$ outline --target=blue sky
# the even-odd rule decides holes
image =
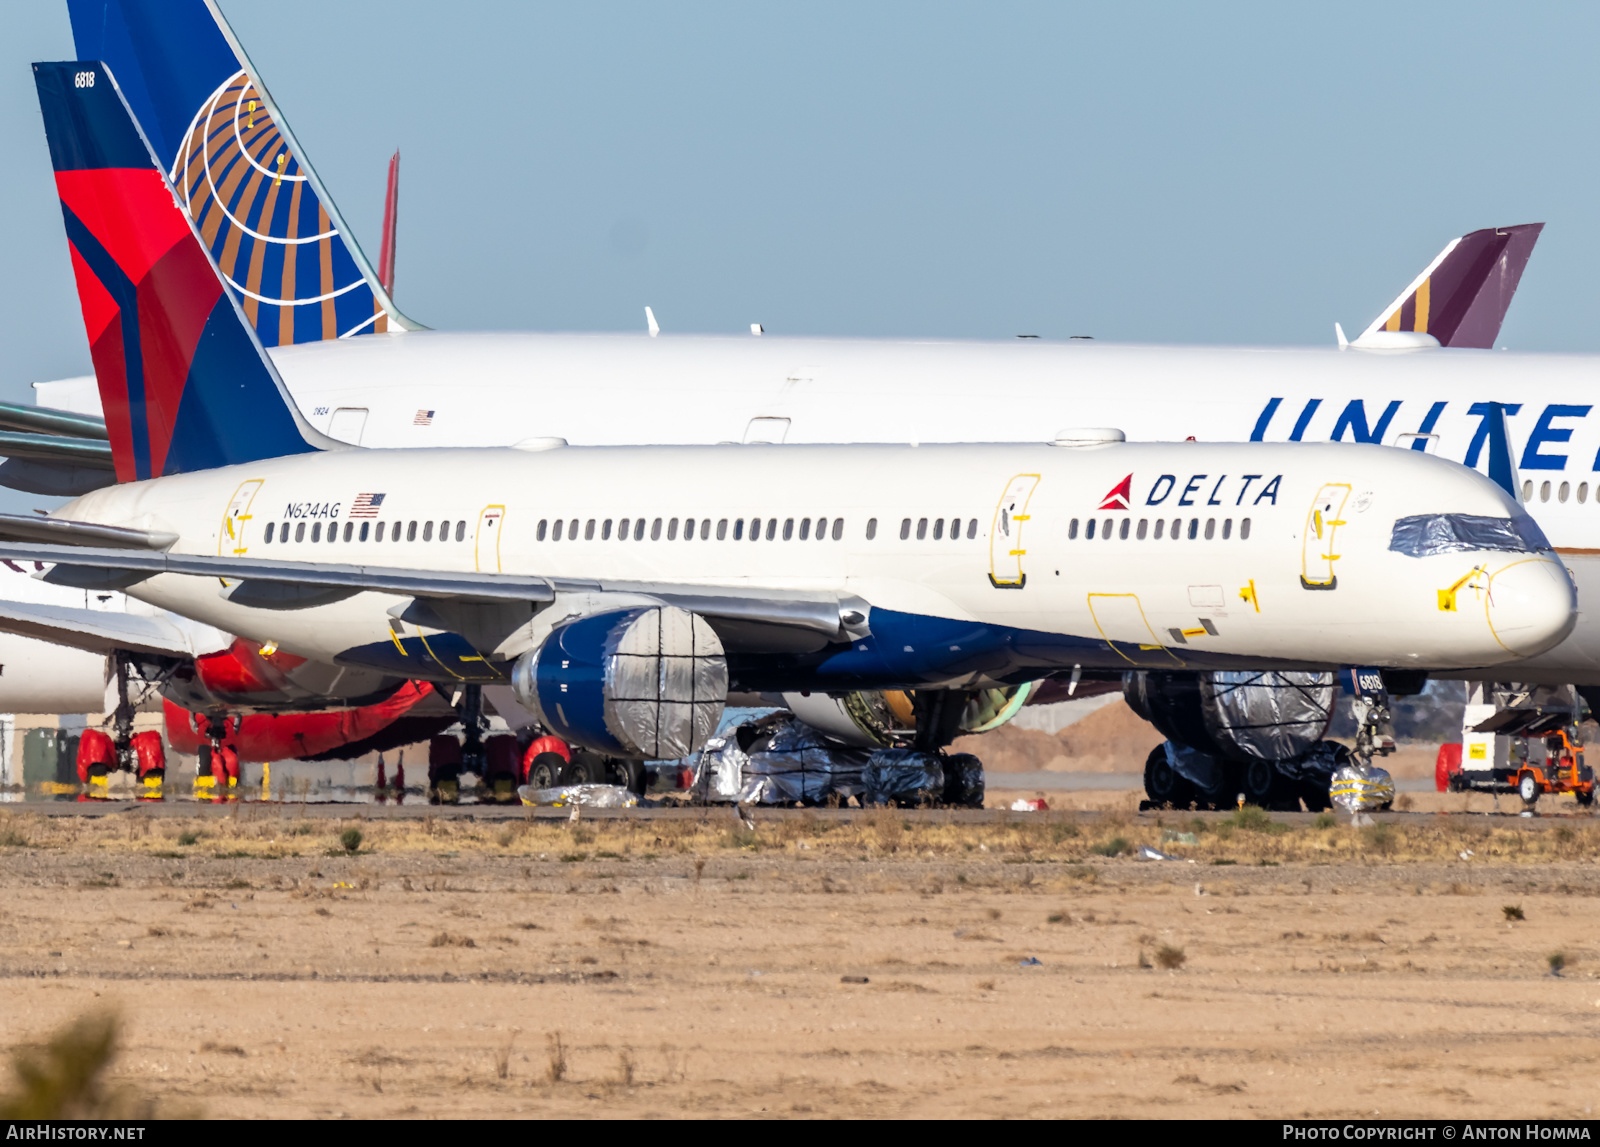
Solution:
[[[1335,319],[1359,329],[1452,237],[1477,226],[1547,221],[1501,341],[1527,350],[1600,350],[1595,134],[1600,6],[1393,5],[899,4],[710,5],[224,0],[222,5],[358,237],[375,258],[386,157],[403,150],[397,298],[415,318],[438,328],[639,329],[648,302],[667,331],[741,331],[760,320],[771,333],[983,337],[1029,333],[1164,342],[1328,344]],[[73,55],[64,2],[37,0],[0,10],[1,231],[0,400],[31,401],[28,382],[89,371],[28,61]]]

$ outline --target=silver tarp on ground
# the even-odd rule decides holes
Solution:
[[[868,803],[876,804],[919,805],[936,803],[942,799],[945,782],[943,761],[940,755],[905,749],[882,749],[873,751],[866,764],[864,778]]]
[[[525,784],[516,790],[523,805],[564,807],[572,805],[605,808],[629,808],[638,806],[638,797],[625,787],[616,785],[590,784],[538,789]]]
[[[823,803],[832,795],[841,800],[865,793],[863,774],[869,754],[829,742],[820,733],[785,713],[775,713],[750,724],[733,727],[710,739],[701,753],[689,759],[695,774],[693,791],[697,800],[762,804]]]
[[[1418,558],[1468,550],[1491,550],[1515,552],[1533,552],[1550,549],[1549,542],[1532,518],[1525,515],[1515,518],[1460,514],[1430,514],[1402,517],[1395,522],[1389,547],[1391,551]]]
[[[1334,805],[1351,812],[1378,810],[1388,808],[1394,800],[1395,791],[1391,775],[1385,770],[1374,765],[1364,768],[1356,764],[1349,764],[1338,769],[1333,775],[1330,790],[1330,797]]]
[[[1335,696],[1333,673],[1216,671],[1199,675],[1201,711],[1208,731],[1221,747],[1241,756],[1279,762],[1299,755],[1323,739],[1331,721]]]

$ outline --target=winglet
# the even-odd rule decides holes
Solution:
[[[645,311],[649,336],[653,338],[658,336],[660,332],[660,327],[654,315],[651,307],[647,305]]]
[[[1342,350],[1347,349],[1349,345],[1348,341],[1340,323],[1336,321],[1334,325],[1338,347]]]

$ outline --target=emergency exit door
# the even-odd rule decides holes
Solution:
[[[1010,479],[996,508],[990,534],[990,565],[989,580],[996,589],[1022,589],[1026,583],[1024,561],[1026,554],[1023,538],[1025,526],[1029,519],[1028,506],[1040,480],[1039,474],[1019,474]]]
[[[241,556],[247,552],[252,521],[251,508],[253,501],[263,484],[263,480],[251,480],[243,483],[236,489],[225,512],[219,533],[218,556]]]
[[[481,512],[475,536],[475,569],[480,572],[501,572],[500,555],[500,541],[505,511],[504,505],[492,505],[484,508]]]
[[[1343,511],[1352,489],[1348,483],[1328,483],[1321,487],[1308,513],[1302,537],[1302,587],[1311,590],[1334,590],[1337,586],[1336,563],[1340,557],[1337,544],[1338,528],[1347,524],[1343,519]]]

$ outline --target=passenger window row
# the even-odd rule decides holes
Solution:
[[[453,524],[454,540],[458,542],[465,540],[467,524],[465,520],[437,522],[437,534],[432,520],[420,523],[421,541],[450,541]],[[385,541],[387,522],[357,522],[347,521],[343,523],[342,538],[344,542],[366,542],[370,537],[377,542]],[[291,523],[286,521],[281,524],[269,521],[264,532],[264,544],[272,544],[275,538],[280,543],[289,542],[292,525],[294,542],[307,542],[308,522]],[[418,539],[419,521],[394,522],[388,540],[413,542]],[[318,543],[324,541],[324,524],[319,521],[309,523],[309,542]],[[340,522],[327,522],[326,542],[340,541]]]
[[[1562,481],[1556,491],[1556,500],[1561,503],[1567,502],[1573,493],[1570,482]],[[1541,503],[1550,501],[1552,493],[1552,482],[1543,480],[1538,489],[1538,499]],[[1524,503],[1532,503],[1534,494],[1534,485],[1532,480],[1524,480],[1522,490],[1522,499]],[[1586,502],[1589,494],[1589,484],[1581,481],[1576,488],[1576,501],[1581,504]],[[1596,489],[1596,502],[1600,505],[1600,488]]]
[[[948,536],[951,541],[960,540],[962,533],[962,518],[950,518],[948,524]],[[930,519],[921,517],[915,523],[915,538],[920,541],[927,539],[929,533]],[[942,540],[946,535],[946,519],[938,518],[932,520],[932,540]],[[912,532],[912,519],[908,518],[901,520],[900,540],[909,540]],[[977,519],[969,519],[966,524],[966,539],[976,538],[978,523]]]
[[[1151,533],[1149,519],[1139,519],[1135,528],[1130,518],[1096,520],[1091,518],[1085,524],[1083,532],[1084,539],[1093,540],[1097,535],[1104,540],[1110,540],[1114,534],[1125,541],[1133,533],[1136,540],[1145,540]],[[1168,531],[1166,519],[1154,520],[1153,538],[1160,541],[1164,533],[1174,541],[1184,537],[1193,541],[1203,533],[1204,540],[1213,540],[1217,532],[1217,518],[1204,519],[1194,518],[1188,520],[1186,531],[1184,518],[1174,518]],[[1251,519],[1245,518],[1239,522],[1238,538],[1247,541],[1251,531]],[[1229,541],[1233,532],[1233,520],[1229,518],[1222,521],[1221,538]],[[1075,518],[1069,522],[1068,539],[1078,539],[1080,522]]]
[[[536,529],[536,541],[570,541],[583,540],[611,540],[614,526],[618,541],[658,540],[677,541],[680,536],[680,518],[640,518],[569,520],[540,520]],[[842,518],[797,519],[753,518],[731,520],[731,540],[775,540],[781,535],[782,540],[824,540],[830,536],[835,541],[842,540],[845,524]],[[682,540],[711,540],[713,533],[712,519],[681,519]],[[720,541],[730,538],[730,519],[720,519],[715,524],[715,538]]]

